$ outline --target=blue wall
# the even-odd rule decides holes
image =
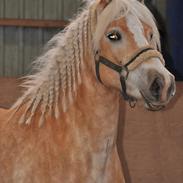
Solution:
[[[173,66],[176,72],[175,73],[177,77],[178,80],[183,80],[183,1],[181,0],[168,0],[167,3],[167,17],[168,29],[170,45],[172,58],[173,60]]]

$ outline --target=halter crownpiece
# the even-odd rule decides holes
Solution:
[[[124,100],[129,101],[129,103],[131,107],[135,107],[136,101],[136,99],[128,95],[126,89],[126,81],[128,78],[129,72],[133,70],[145,61],[146,61],[151,58],[157,58],[161,61],[164,66],[165,64],[165,62],[160,52],[151,47],[144,47],[139,50],[123,65],[118,65],[112,62],[106,58],[102,56],[100,56],[98,50],[96,53],[95,57],[96,71],[96,75],[99,82],[103,84],[103,83],[100,76],[100,64],[102,64],[119,73],[121,86],[122,89],[121,92],[124,99]]]

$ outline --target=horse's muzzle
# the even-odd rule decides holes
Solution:
[[[161,78],[163,77],[158,77],[158,76],[154,78],[154,79],[151,83],[149,88],[148,91],[141,91],[142,98],[144,99],[146,108],[149,110],[154,111],[158,111],[164,108],[175,94],[176,92],[175,80],[173,76],[170,75],[170,79],[169,82],[165,82],[165,79]]]

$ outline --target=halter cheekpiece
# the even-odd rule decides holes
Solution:
[[[121,93],[124,99],[124,100],[128,101],[131,107],[134,108],[137,100],[133,97],[132,97],[127,94],[126,81],[128,78],[129,72],[134,69],[135,69],[135,67],[130,69],[130,65],[131,67],[133,62],[134,63],[137,62],[136,65],[137,66],[141,64],[143,62],[150,58],[155,58],[155,57],[159,58],[162,63],[164,64],[164,60],[160,52],[151,47],[146,47],[141,49],[136,53],[135,53],[127,63],[123,65],[118,65],[112,62],[106,58],[100,55],[98,51],[97,50],[95,59],[96,69],[96,75],[99,82],[103,84],[103,83],[100,76],[100,64],[102,64],[119,73],[120,80],[121,86]],[[147,55],[144,59],[139,60],[139,56],[140,57],[146,54],[147,53],[148,53],[148,57]]]

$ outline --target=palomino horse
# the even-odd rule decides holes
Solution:
[[[116,147],[116,142],[119,108],[119,98],[122,94],[132,107],[138,99],[145,102],[146,107],[153,110],[158,110],[167,104],[175,93],[175,84],[174,77],[166,70],[162,56],[156,49],[160,49],[159,36],[157,29],[152,16],[144,4],[136,0],[94,0],[87,3],[86,7],[70,25],[63,31],[54,37],[48,44],[42,56],[38,58],[35,66],[37,70],[36,74],[28,77],[25,83],[27,89],[24,94],[16,103],[11,110],[0,110],[0,183],[123,183],[125,182]]]

